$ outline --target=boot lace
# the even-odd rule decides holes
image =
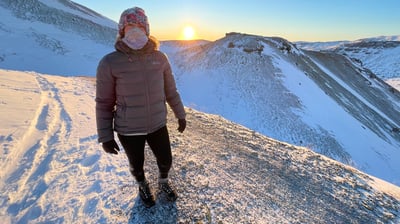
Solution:
[[[168,183],[161,183],[160,186],[162,190],[163,191],[167,193],[168,194],[174,193],[172,189],[169,185]]]
[[[145,198],[147,199],[152,197],[151,194],[150,190],[148,185],[146,184],[145,186],[141,187],[140,188],[141,191],[144,197]]]

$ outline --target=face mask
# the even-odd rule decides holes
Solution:
[[[129,47],[134,50],[137,50],[143,48],[148,41],[148,38],[146,34],[141,28],[137,27],[133,27],[126,32],[124,38],[122,38],[122,41]]]

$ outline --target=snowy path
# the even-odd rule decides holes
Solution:
[[[56,91],[54,87],[44,78],[40,76],[36,76],[37,81],[40,88],[40,101],[31,123],[26,132],[18,143],[9,150],[13,153],[23,153],[23,155],[11,155],[7,157],[12,160],[6,163],[18,165],[16,166],[7,166],[6,168],[15,170],[5,170],[12,174],[6,180],[5,185],[13,190],[8,196],[13,203],[8,212],[16,216],[21,208],[29,208],[29,212],[33,216],[38,217],[42,215],[42,210],[36,206],[32,206],[41,198],[42,194],[46,193],[49,186],[53,180],[54,175],[57,175],[57,164],[52,163],[56,160],[55,156],[60,144],[69,141],[69,136],[71,123],[68,114],[65,113]],[[24,194],[24,197],[19,197]]]
[[[93,115],[85,114],[93,111],[93,82],[79,83],[80,79],[67,79],[48,76],[44,76],[33,74],[13,74],[2,74],[6,77],[15,77],[18,85],[14,91],[23,98],[31,98],[33,110],[31,114],[18,111],[20,103],[13,94],[9,94],[11,99],[4,103],[13,113],[20,114],[11,118],[15,120],[27,116],[30,122],[24,130],[19,129],[17,133],[2,137],[2,144],[5,151],[2,157],[2,175],[1,190],[9,193],[1,196],[1,202],[8,204],[7,213],[23,223],[33,219],[71,222],[83,219],[86,213],[93,213],[98,209],[92,206],[98,196],[97,192],[93,195],[90,191],[100,191],[100,185],[98,181],[92,180],[90,176],[85,176],[90,169],[94,171],[100,168],[98,162],[101,157],[96,141],[94,119]],[[84,195],[88,196],[87,200],[79,200]],[[66,206],[73,208],[72,210],[65,209]]]
[[[94,109],[94,79],[81,77],[64,77],[0,70],[0,144],[2,148],[0,155],[0,220],[4,223],[199,223],[367,223],[371,222],[400,223],[400,188],[379,180],[306,149],[275,141],[215,115],[209,115],[188,109],[188,127],[183,135],[176,131],[176,120],[170,115],[169,126],[174,157],[174,165],[170,179],[176,185],[180,198],[171,204],[157,194],[155,160],[148,149],[145,167],[152,188],[157,196],[157,205],[145,210],[137,196],[137,187],[129,172],[124,153],[114,156],[103,153],[96,140]]]

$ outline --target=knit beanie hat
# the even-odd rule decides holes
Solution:
[[[121,14],[118,26],[119,30],[119,35],[124,38],[124,27],[130,24],[135,24],[140,26],[144,28],[146,32],[146,33],[148,37],[150,35],[148,19],[146,15],[144,10],[138,7],[135,7],[127,9]]]

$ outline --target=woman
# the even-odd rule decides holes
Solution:
[[[176,193],[168,183],[168,174],[172,164],[172,158],[170,142],[167,127],[167,114],[166,101],[172,109],[179,124],[178,131],[182,133],[186,128],[185,111],[180,96],[177,91],[175,82],[167,56],[158,50],[159,46],[158,42],[154,37],[150,36],[148,19],[143,9],[135,7],[126,10],[122,13],[118,24],[119,32],[115,45],[115,51],[103,57],[99,63],[96,76],[96,115],[98,139],[106,153],[118,154],[119,148],[114,138],[114,131],[117,132],[119,140],[126,152],[130,165],[130,170],[139,185],[139,194],[146,207],[154,206],[155,202],[144,173],[143,167],[144,163],[144,149],[146,141],[156,158],[159,171],[159,191],[166,193],[167,199],[175,201],[177,197]]]

